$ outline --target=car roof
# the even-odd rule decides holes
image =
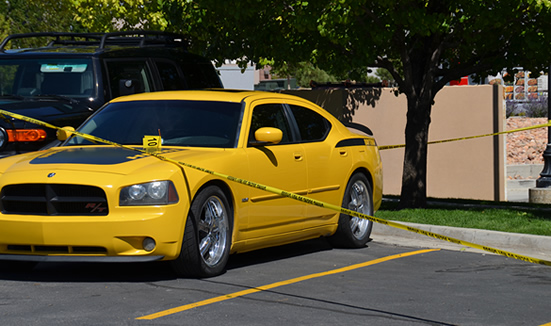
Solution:
[[[111,103],[116,102],[138,101],[161,100],[180,100],[203,101],[241,102],[247,99],[248,100],[264,99],[268,98],[272,99],[307,101],[301,98],[296,96],[278,93],[261,91],[240,90],[220,89],[208,89],[206,90],[191,90],[171,91],[149,92],[119,97],[112,100]]]

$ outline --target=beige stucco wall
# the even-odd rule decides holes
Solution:
[[[427,196],[437,198],[459,198],[485,200],[505,200],[505,145],[504,136],[498,136],[429,145],[427,180]],[[458,86],[446,87],[437,94],[432,111],[432,120],[429,132],[429,140],[433,141],[486,134],[505,130],[505,115],[503,109],[502,88],[488,85],[479,86]],[[407,100],[404,95],[396,96],[391,89],[311,90],[285,91],[313,101],[343,120],[361,123],[369,127],[373,132],[379,145],[389,145],[404,144],[404,133],[406,121]],[[401,190],[401,181],[404,150],[399,148],[381,151],[384,173],[384,195],[399,195]]]

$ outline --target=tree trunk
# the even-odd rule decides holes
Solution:
[[[426,184],[427,178],[427,169],[428,139],[432,102],[432,98],[428,98],[419,99],[415,95],[408,95],[408,103],[407,120],[405,134],[405,149],[400,203],[399,208],[422,208],[426,207],[427,201],[427,188]]]

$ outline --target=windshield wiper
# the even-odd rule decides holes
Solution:
[[[67,96],[55,94],[37,94],[39,95],[34,95],[32,99],[37,100],[48,99],[52,99],[61,100],[66,102],[70,104],[79,104],[84,106],[88,108],[89,111],[93,111],[93,110],[86,102],[77,100],[73,98]]]
[[[45,98],[46,99],[53,99],[62,100],[68,102],[72,104],[78,103],[80,102],[74,99],[63,95],[53,94],[39,94],[33,96],[34,99],[38,98],[39,99]]]
[[[25,98],[24,96],[11,94],[6,94],[8,95],[0,95],[1,98],[8,99],[13,99],[24,100]]]

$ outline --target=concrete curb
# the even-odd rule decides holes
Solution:
[[[536,186],[536,179],[520,179],[518,180],[508,180],[507,183],[507,190],[510,191],[521,190],[525,190],[528,188],[532,188]]]
[[[429,225],[395,221],[398,223],[414,227],[423,230],[466,241],[481,245],[503,250],[517,254],[551,261],[551,237],[545,236],[531,235],[475,229]],[[372,241],[377,242],[403,246],[437,248],[491,254],[490,252],[476,249],[456,244],[411,232],[395,228],[380,224],[375,224],[371,235]]]
[[[542,171],[545,164],[518,164],[516,165],[506,165],[506,171],[507,177],[513,177],[530,178],[537,179]]]

